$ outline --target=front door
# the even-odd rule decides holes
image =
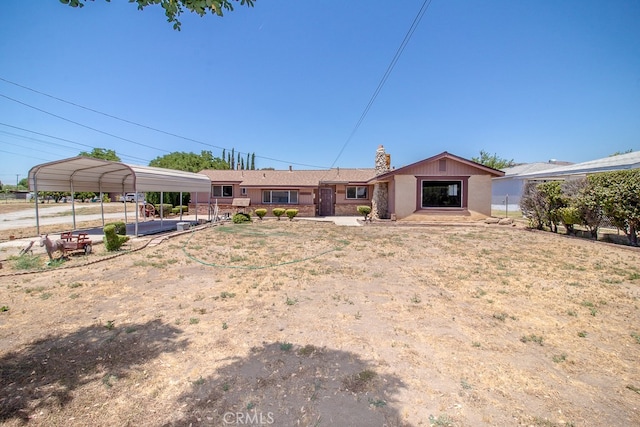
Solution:
[[[319,195],[320,198],[319,203],[319,216],[334,216],[334,190],[330,187],[323,187],[325,188],[320,188]]]

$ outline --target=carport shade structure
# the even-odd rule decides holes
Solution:
[[[37,165],[29,170],[29,186],[36,196],[36,217],[37,233],[39,234],[39,226],[38,203],[37,197],[38,191],[85,192],[100,192],[102,219],[104,226],[104,211],[102,201],[102,193],[119,192],[123,194],[129,192],[137,193],[142,192],[204,192],[210,194],[211,190],[211,181],[206,175],[176,170],[134,165],[80,156]],[[136,209],[135,235],[138,236],[138,209]],[[75,228],[75,208],[72,196],[72,208],[74,228]]]

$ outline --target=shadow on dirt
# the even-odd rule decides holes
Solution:
[[[399,410],[394,407],[395,396],[404,385],[398,377],[378,373],[373,363],[361,360],[357,354],[331,349],[314,347],[309,345],[302,347],[286,343],[266,343],[263,347],[253,348],[249,357],[229,359],[229,364],[208,377],[193,382],[190,390],[181,396],[178,403],[183,409],[174,421],[166,423],[164,427],[175,426],[202,425],[208,426],[241,425],[315,426],[320,425],[365,426],[410,426],[402,422]]]
[[[55,335],[46,337],[30,344],[21,350],[8,353],[0,359],[0,422],[15,418],[28,422],[31,414],[36,413],[46,407],[52,408],[63,407],[72,400],[72,391],[88,383],[101,380],[108,388],[114,379],[127,377],[137,366],[157,357],[162,353],[180,350],[188,345],[187,340],[177,340],[181,330],[156,320],[142,324],[131,324],[124,327],[116,327],[112,324],[88,326],[66,335]]]

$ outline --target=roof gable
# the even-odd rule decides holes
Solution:
[[[457,165],[453,174],[474,174],[491,175],[495,177],[499,177],[504,176],[504,172],[472,161],[452,154],[445,151],[437,155],[388,172],[375,177],[373,180],[383,180],[395,175],[408,175],[412,174],[423,175],[451,175],[451,168],[447,171],[441,171],[439,164],[440,160],[449,161]]]

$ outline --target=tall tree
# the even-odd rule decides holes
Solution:
[[[500,157],[496,154],[491,154],[481,149],[479,157],[472,157],[471,160],[477,163],[496,169],[500,170],[505,168],[514,166],[515,164],[513,159],[509,160]]]
[[[253,7],[256,0],[129,0],[130,3],[137,3],[139,10],[143,10],[147,6],[159,4],[164,10],[168,22],[173,24],[173,28],[179,31],[181,28],[181,23],[178,19],[185,9],[200,16],[204,16],[209,12],[218,16],[223,16],[223,11],[234,11],[234,3],[240,2],[243,6]],[[88,0],[60,0],[61,3],[68,5],[72,7],[82,8]],[[110,0],[105,1],[110,2]]]
[[[87,152],[83,151],[78,154],[82,156],[118,162],[122,160],[119,158],[114,150],[101,148],[93,148],[92,152]]]
[[[226,169],[227,166],[224,160],[213,156],[210,151],[202,151],[199,155],[191,152],[175,152],[156,158],[149,163],[149,166],[193,172],[199,172],[206,169]]]
[[[253,170],[255,170],[255,153],[256,152],[252,153],[251,160],[251,165],[250,169]]]

